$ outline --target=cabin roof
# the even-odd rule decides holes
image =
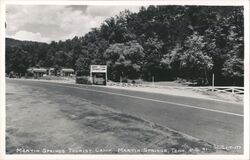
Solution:
[[[43,73],[47,72],[47,69],[43,68],[30,68],[26,70],[29,72],[39,72]]]
[[[43,68],[33,68],[33,70],[32,68],[33,72],[47,72],[47,70]]]
[[[75,70],[71,69],[66,68],[68,69],[65,68],[63,69],[61,69],[61,71],[66,72],[75,72],[73,71]]]

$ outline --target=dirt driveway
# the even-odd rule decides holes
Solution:
[[[156,154],[191,154],[214,153],[220,153],[210,144],[187,135],[182,134],[165,127],[160,126],[137,117],[122,113],[108,107],[96,104],[78,97],[74,97],[70,95],[66,96],[60,93],[50,92],[44,88],[25,85],[20,85],[13,83],[7,83],[6,97],[7,99],[6,114],[7,118],[6,135],[6,150],[7,154],[42,154],[40,153],[51,154],[63,153],[72,154],[83,154],[94,153],[107,154],[116,153],[123,154],[127,153],[132,154],[139,154],[143,153]]]

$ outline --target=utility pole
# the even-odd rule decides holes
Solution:
[[[212,90],[214,93],[214,72],[212,75]]]

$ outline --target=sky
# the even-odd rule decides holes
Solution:
[[[6,5],[6,37],[12,38],[20,40],[25,40],[43,42],[47,42],[63,40],[70,39],[76,36],[83,36],[87,33],[93,28],[99,27],[104,20],[112,16],[119,14],[119,12],[128,9],[133,12],[138,12],[140,7],[138,6],[100,6],[66,5],[68,6],[62,5]]]

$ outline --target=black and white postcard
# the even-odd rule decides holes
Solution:
[[[89,1],[22,1],[6,0],[1,2],[1,51],[1,159],[121,159],[222,159],[247,160],[249,156],[249,2],[237,0],[207,2],[199,1]]]

